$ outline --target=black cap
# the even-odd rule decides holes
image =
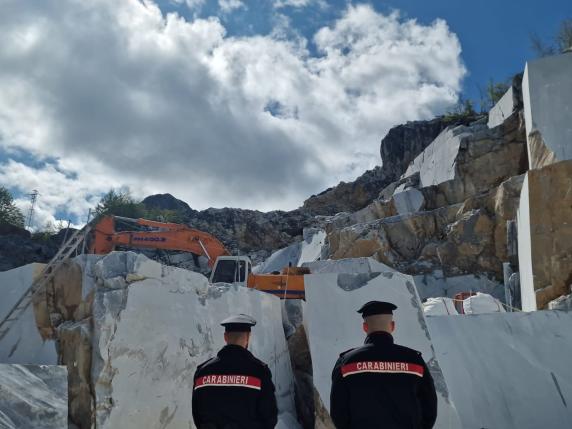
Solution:
[[[363,318],[375,315],[384,314],[393,314],[393,311],[397,309],[397,306],[392,303],[380,301],[371,301],[364,304],[357,312],[361,314]]]
[[[251,327],[256,325],[256,320],[250,316],[245,314],[239,314],[228,317],[219,324],[225,327],[225,332],[251,332]]]

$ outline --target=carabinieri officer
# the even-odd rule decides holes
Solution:
[[[332,419],[337,429],[429,429],[433,427],[437,414],[437,399],[433,380],[420,352],[409,348],[394,344],[392,333],[395,328],[392,312],[398,308],[392,303],[377,301],[369,301],[358,310],[364,319],[363,328],[367,335],[364,345],[341,354],[333,370],[330,407]]]
[[[220,323],[225,327],[224,337],[226,344],[215,357],[199,365],[194,376],[192,406],[193,418],[196,426],[200,429],[273,429],[277,422],[277,409],[274,386],[271,377],[271,373],[267,365],[253,356],[248,350],[252,326],[256,326],[256,321],[248,315],[240,314],[226,319]]]

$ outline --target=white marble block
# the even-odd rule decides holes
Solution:
[[[12,363],[46,365],[57,365],[57,355],[54,341],[44,341],[37,328],[33,305],[31,305],[23,312],[17,321],[12,324],[8,333],[0,342],[0,363]],[[43,270],[44,264],[34,263],[0,273],[0,320],[5,317],[18,300],[32,284],[35,278]]]
[[[218,323],[232,313],[247,313],[259,321],[253,329],[250,350],[260,359],[267,363],[272,371],[281,419],[289,422],[294,414],[293,379],[288,350],[282,326],[280,300],[268,294],[236,286],[209,288],[206,278],[201,274],[161,265],[142,256],[131,253],[113,253],[97,264],[98,281],[103,281],[97,287],[93,311],[94,319],[94,356],[92,375],[96,397],[96,415],[98,428],[107,429],[123,428],[166,427],[170,429],[193,429],[191,406],[193,376],[197,365],[211,357],[223,346],[223,328]]]
[[[0,428],[5,429],[66,429],[68,425],[68,393],[67,368],[62,366],[0,364]]]
[[[572,52],[544,58],[528,62],[526,66],[523,81],[523,91],[524,111],[528,141],[528,146],[530,169],[539,168],[549,163],[572,159],[572,108],[570,102],[572,98]],[[534,131],[538,133],[541,141],[533,136]]]
[[[572,421],[572,372],[570,368],[570,357],[572,353],[572,313],[557,311],[538,311],[529,313],[499,313],[468,316],[428,316],[426,319],[440,365],[462,422],[462,428],[545,429],[569,428]]]
[[[395,303],[398,307],[395,313],[396,326],[395,337],[396,343],[421,351],[433,375],[438,395],[438,419],[435,427],[444,429],[459,428],[459,421],[436,357],[432,347],[430,335],[425,323],[422,306],[416,291],[412,277],[394,272],[352,274],[344,273],[315,274],[305,275],[306,295],[306,304],[304,308],[304,316],[312,358],[314,385],[325,407],[329,410],[329,399],[331,384],[331,372],[340,353],[363,344],[365,335],[362,330],[362,317],[355,311],[370,300],[381,300]]]

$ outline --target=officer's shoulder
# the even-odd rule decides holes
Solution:
[[[419,351],[405,346],[394,344],[395,348],[404,354],[410,355],[411,357],[415,357],[421,359],[422,359],[422,353]]]
[[[265,369],[269,369],[268,365],[263,361],[254,356],[251,352],[249,355],[249,359],[256,365],[261,367]]]
[[[339,354],[338,362],[341,362],[351,356],[352,352],[354,352],[360,349],[359,347],[355,347],[347,350]]]
[[[215,362],[218,358],[216,356],[211,358],[210,358],[203,362],[197,366],[197,372],[206,367],[210,364]]]
[[[349,353],[355,350],[356,350],[356,348],[352,348],[350,349],[349,349],[339,354],[339,357],[342,358]]]

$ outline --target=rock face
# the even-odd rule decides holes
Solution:
[[[503,183],[489,192],[473,198],[468,198],[465,202],[430,210],[399,216],[391,216],[363,223],[351,224],[355,218],[352,214],[345,219],[333,219],[327,229],[330,254],[333,259],[374,256],[378,260],[403,272],[411,274],[422,274],[440,270],[447,276],[456,276],[466,274],[489,273],[500,279],[502,272],[502,262],[506,257],[506,222],[515,216],[522,177],[517,176]],[[372,212],[376,210],[375,204],[371,206]]]
[[[555,310],[572,311],[572,293],[569,293],[571,294],[561,296],[555,300],[551,301],[548,305],[548,309]]]
[[[275,250],[285,247],[302,238],[304,228],[312,226],[316,223],[313,217],[305,211],[295,210],[289,212],[279,211],[263,212],[252,210],[226,208],[218,209],[212,208],[201,211],[193,210],[185,203],[168,194],[148,196],[142,203],[148,208],[156,208],[174,210],[180,210],[186,223],[192,227],[212,234],[222,241],[231,252],[244,254],[248,253],[255,262],[267,257]]]
[[[69,384],[69,417],[79,428],[91,428],[96,421],[93,414],[94,404],[94,395],[91,380],[92,350],[92,334],[90,320],[86,319],[79,322],[65,321],[58,329],[59,358],[61,363],[67,365]]]
[[[316,410],[314,396],[314,389],[312,377],[312,359],[308,343],[306,331],[304,325],[300,324],[294,334],[288,338],[288,346],[290,353],[295,382],[296,396],[296,408],[299,419],[304,429],[314,429],[316,422]]]
[[[572,373],[569,367],[569,357],[572,352],[572,314],[556,311],[540,311],[531,313],[502,313],[467,316],[430,316],[426,318],[436,354],[453,400],[458,410],[462,425],[450,427],[526,429],[568,427],[572,419]]]
[[[142,203],[146,208],[151,209],[169,210],[178,211],[186,215],[187,214],[195,212],[188,204],[183,201],[176,198],[170,194],[166,193],[167,194],[157,194],[149,196],[143,199]]]
[[[520,200],[519,217],[519,257],[521,273],[521,291],[524,310],[532,310],[539,308],[546,308],[548,302],[562,295],[568,294],[572,279],[572,214],[572,159],[547,166],[541,169],[531,170],[527,173]]]
[[[269,273],[279,271],[284,267],[293,266],[301,266],[306,263],[320,260],[325,250],[324,248],[326,235],[325,230],[313,229],[305,229],[303,235],[303,241],[295,243],[285,248],[279,250],[275,252],[259,266],[255,267],[255,271],[259,273]]]
[[[29,233],[25,230],[4,229],[4,233],[0,232],[0,272],[5,271],[35,262],[40,263],[48,262],[57,252],[59,244],[55,239],[44,242],[35,241],[30,237]]]
[[[4,429],[19,429],[23,428],[46,429],[62,429],[68,427],[67,393],[67,374],[65,366],[14,365],[0,364],[0,427]]]
[[[513,77],[511,86],[503,96],[489,112],[488,117],[488,122],[487,124],[489,128],[494,128],[500,125],[516,111],[522,110],[523,106],[522,87],[523,73],[519,73]]]
[[[349,183],[342,182],[336,186],[311,197],[304,202],[303,209],[315,215],[334,215],[340,212],[354,212],[361,209],[378,197],[381,190],[398,179],[405,171],[410,162],[430,144],[445,127],[471,123],[479,117],[467,117],[442,117],[427,121],[412,122],[392,128],[382,140],[380,150],[383,166],[368,171],[354,181]]]
[[[516,105],[515,94],[512,87],[507,90],[507,91],[494,107],[489,111],[488,121],[487,125],[489,128],[493,128],[501,124],[510,116],[517,106]]]
[[[412,161],[403,177],[384,189],[379,198],[361,210],[354,213],[339,214],[326,220],[330,258],[372,257],[407,274],[427,274],[439,270],[447,277],[475,274],[502,279],[502,261],[507,260],[507,221],[515,218],[522,178],[521,174],[526,170],[526,147],[523,124],[519,112],[515,112],[494,130],[479,121],[473,125],[447,128],[420,154]]]
[[[303,209],[315,215],[333,215],[339,212],[348,211],[355,211],[361,209],[374,199],[379,193],[382,188],[392,181],[387,177],[384,170],[379,166],[374,169],[367,171],[353,182],[348,183],[344,182],[340,182],[337,186],[330,188],[317,195],[312,196],[304,202]]]
[[[381,143],[380,152],[383,163],[383,172],[387,179],[387,184],[392,182],[398,180],[407,169],[410,163],[447,127],[453,127],[457,125],[467,125],[480,118],[477,116],[464,116],[466,117],[452,118],[442,117],[427,121],[421,121],[411,122],[392,128],[384,138]]]
[[[524,111],[526,123],[530,164],[531,169],[540,168],[555,162],[572,159],[572,128],[569,105],[572,94],[572,82],[570,78],[572,71],[572,55],[566,54],[536,60],[527,63],[523,81]]]
[[[405,178],[419,172],[419,188],[442,185],[439,190],[448,204],[458,202],[498,185],[507,179],[526,171],[526,143],[522,118],[517,113],[512,115],[501,125],[491,130],[484,124],[478,122],[470,126],[460,126],[447,129],[437,137],[433,143],[410,164],[404,176]]]
[[[412,277],[393,272],[371,273],[335,273],[313,274],[305,276],[306,294],[306,303],[304,307],[304,316],[312,358],[313,374],[313,383],[325,410],[329,410],[330,403],[331,373],[339,353],[360,345],[360,339],[363,339],[362,320],[356,309],[370,300],[383,300],[395,303],[398,307],[395,316],[397,327],[395,334],[396,343],[417,349],[422,352],[434,378],[438,394],[439,408],[436,428],[460,427],[456,412],[431,344],[431,338],[424,319],[422,306],[416,291]],[[324,423],[324,427],[332,427]]]
[[[268,363],[273,375],[282,420],[291,421],[290,415],[294,415],[293,380],[289,356],[280,318],[280,300],[270,295],[240,287],[208,288],[206,278],[200,274],[161,265],[142,256],[131,253],[112,253],[97,263],[95,269],[97,282],[93,307],[93,357],[91,376],[95,394],[96,423],[99,428],[130,428],[151,427],[194,428],[190,407],[193,377],[196,366],[214,355],[223,346],[223,328],[219,326],[220,319],[230,313],[245,312],[259,320],[253,331],[250,350],[258,357]]]

